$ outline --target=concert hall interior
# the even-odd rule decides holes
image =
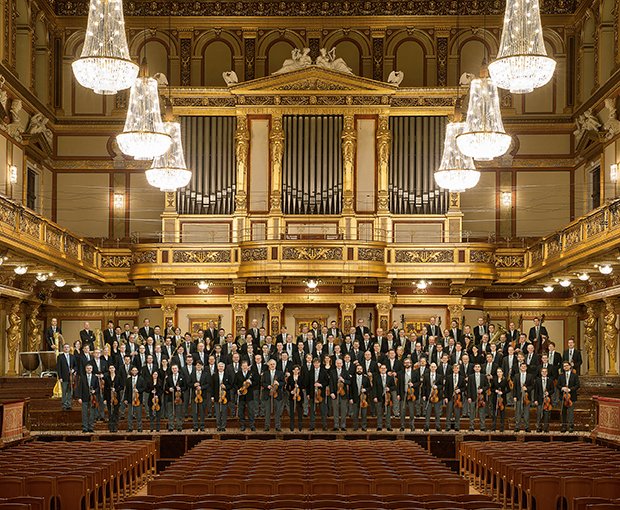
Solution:
[[[620,0],[0,0],[0,509],[88,510],[92,508],[317,509],[620,510],[620,192],[620,39]]]

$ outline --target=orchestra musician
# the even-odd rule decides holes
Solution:
[[[160,430],[161,418],[163,405],[164,381],[160,377],[159,371],[153,371],[148,379],[144,379],[146,382],[145,389],[148,396],[146,401],[147,405],[150,427],[150,431],[153,432],[154,428],[158,433]]]
[[[282,400],[285,389],[284,373],[280,371],[276,370],[276,359],[270,359],[267,364],[268,368],[264,371],[261,382],[262,388],[262,399],[264,403],[265,413],[265,425],[264,430],[269,432],[272,413],[275,413],[274,422],[275,420],[275,428],[277,432],[281,431]]]
[[[138,421],[137,422],[138,433],[142,431],[142,414],[143,394],[146,388],[146,383],[142,377],[138,375],[138,368],[133,366],[125,384],[124,399],[128,411],[127,415],[128,427],[128,432],[132,432],[134,420]]]
[[[451,430],[460,431],[460,422],[462,409],[466,391],[466,384],[464,376],[460,373],[460,367],[457,363],[452,366],[452,373],[447,375],[444,379],[444,402],[447,406],[446,425],[446,430]]]
[[[76,377],[76,359],[74,355],[70,353],[70,346],[68,343],[64,343],[62,347],[63,352],[58,355],[56,367],[58,377],[61,383],[62,397],[62,410],[67,411],[71,410],[73,393],[73,384],[72,384]]]
[[[95,337],[94,332],[90,328],[89,322],[84,322],[84,329],[79,332],[80,339],[83,346],[88,345],[92,351],[94,349]]]
[[[108,430],[111,432],[118,432],[118,427],[120,404],[125,380],[121,376],[117,374],[116,366],[112,363],[108,368],[108,372],[104,377],[104,403],[107,407],[108,411]]]
[[[419,393],[420,381],[419,376],[419,372],[413,369],[411,358],[408,357],[403,360],[403,369],[398,375],[398,394],[400,397],[400,431],[404,431],[407,412],[409,413],[409,427],[411,431],[415,431],[415,402]]]
[[[372,387],[369,377],[365,374],[362,366],[358,364],[355,368],[355,374],[351,377],[350,396],[351,412],[353,416],[353,430],[357,431],[360,425],[360,419],[362,432],[367,430],[367,418],[369,403],[372,393]]]
[[[530,329],[528,335],[528,339],[531,343],[535,345],[536,351],[539,352],[542,350],[542,344],[543,336],[548,339],[549,335],[545,326],[541,324],[540,318],[536,317],[533,319],[534,325]]]
[[[302,432],[303,410],[303,396],[304,386],[301,374],[300,366],[296,365],[292,368],[292,372],[286,381],[286,390],[289,402],[290,430],[292,433],[295,429],[295,420],[297,420],[298,430]]]
[[[431,362],[429,370],[424,372],[422,387],[422,401],[424,402],[425,422],[424,431],[428,431],[430,426],[431,413],[433,412],[435,416],[435,427],[438,432],[441,431],[441,422],[440,424],[443,394],[443,381],[437,372],[437,365]]]
[[[574,369],[577,375],[579,375],[581,370],[581,366],[583,362],[581,352],[575,346],[575,342],[573,336],[567,341],[568,347],[563,354],[562,361],[568,361],[573,369]]]
[[[314,431],[315,425],[316,409],[318,406],[321,419],[322,427],[325,432],[327,429],[327,413],[326,390],[329,386],[329,375],[318,358],[314,358],[312,363],[314,367],[307,373],[306,388],[306,392],[308,396],[308,400],[310,421],[310,431]]]
[[[498,416],[500,423],[500,432],[504,432],[505,424],[505,408],[507,404],[509,389],[509,384],[508,380],[504,375],[503,369],[498,367],[497,369],[495,378],[491,381],[491,397],[490,404],[493,415],[492,426],[492,431],[496,430]]]
[[[469,430],[474,432],[475,426],[475,419],[477,414],[479,421],[479,425],[481,432],[486,430],[487,391],[489,388],[489,382],[485,375],[481,373],[481,367],[479,363],[474,363],[474,373],[469,377],[467,390],[468,394],[468,402],[470,406],[470,414],[469,418],[470,422]]]
[[[179,370],[179,366],[173,362],[171,366],[171,371],[164,383],[166,395],[164,400],[168,410],[168,429],[171,433],[175,428],[180,432],[182,430],[185,413],[185,406],[183,403],[184,394],[186,387],[186,382]]]
[[[212,381],[213,391],[213,398],[215,406],[216,426],[218,432],[222,432],[226,430],[228,413],[228,402],[229,394],[233,389],[233,382],[229,373],[225,371],[225,362],[221,361],[217,364],[217,371]]]
[[[51,319],[51,323],[49,327],[45,331],[46,344],[49,351],[55,350],[56,342],[55,338],[57,333],[62,335],[62,330],[58,324],[58,320],[55,317]]]
[[[94,433],[94,428],[95,416],[97,411],[100,399],[100,384],[98,379],[93,373],[93,367],[89,363],[85,368],[85,373],[79,378],[76,393],[78,401],[82,408],[82,432],[87,433]]]
[[[396,384],[393,376],[388,375],[386,365],[382,364],[379,367],[379,374],[374,378],[373,401],[376,405],[377,421],[377,431],[382,431],[384,420],[386,426],[386,430],[391,431],[391,416],[394,403],[392,400],[392,396],[396,390]]]
[[[189,380],[189,384],[191,388],[192,409],[193,431],[204,431],[205,427],[205,416],[207,396],[211,394],[210,388],[212,381],[210,374],[205,368],[203,361],[199,359],[196,362],[196,368],[193,374]]]
[[[343,361],[339,359],[335,361],[335,365],[330,374],[330,393],[331,403],[334,421],[334,431],[339,430],[346,431],[346,420],[348,412],[349,391],[350,381],[349,374],[343,368]]]
[[[515,432],[519,432],[521,424],[524,427],[526,432],[529,432],[530,403],[534,384],[534,376],[527,371],[527,364],[523,361],[519,366],[519,372],[513,377],[513,399],[515,403]]]
[[[561,432],[574,432],[574,405],[577,400],[578,392],[580,385],[577,369],[573,369],[570,360],[563,361],[563,369],[558,379],[558,384],[561,394],[561,418],[562,422],[561,427]],[[569,345],[570,348],[570,340]]]
[[[534,404],[537,408],[537,432],[549,432],[549,423],[552,406],[553,380],[549,375],[549,368],[542,366],[540,376],[536,379],[534,387]]]
[[[255,431],[255,408],[254,401],[258,386],[257,382],[258,378],[253,370],[250,369],[248,360],[241,361],[241,369],[235,375],[233,385],[237,392],[238,396],[238,404],[237,408],[241,431],[245,431],[248,424],[251,431]],[[246,410],[247,412],[247,420],[246,417]]]

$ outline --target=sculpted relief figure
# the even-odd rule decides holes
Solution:
[[[400,71],[392,71],[389,76],[388,79],[388,83],[393,85],[398,86],[400,85],[404,78],[404,72]]]
[[[342,58],[337,58],[335,53],[337,48],[333,48],[328,51],[324,48],[322,48],[319,55],[316,60],[316,66],[347,74],[353,74],[351,69]]]
[[[285,60],[281,68],[273,73],[271,73],[275,75],[294,71],[305,68],[311,65],[312,61],[309,55],[311,49],[307,48],[303,48],[302,50],[296,48],[291,51],[291,58]]]
[[[231,86],[237,84],[239,80],[237,75],[234,71],[230,70],[232,71],[226,71],[222,73],[223,78],[227,86]]]

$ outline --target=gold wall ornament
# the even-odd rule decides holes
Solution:
[[[267,306],[269,314],[270,334],[274,337],[279,334],[280,327],[281,321],[281,316],[284,306],[282,303],[269,303]]]
[[[271,169],[270,213],[281,213],[282,164],[285,141],[285,134],[282,125],[282,115],[272,115],[271,120],[271,127],[269,135],[269,141]]]
[[[130,268],[132,264],[132,255],[102,255],[101,260],[101,264],[102,268],[119,269],[124,268]]]
[[[9,326],[7,330],[8,361],[8,367],[7,376],[16,376],[16,360],[19,354],[22,337],[21,301],[12,301],[8,317]]]
[[[231,262],[231,255],[230,250],[173,250],[173,263],[190,263],[194,264],[217,263],[227,263]]]
[[[242,294],[240,295],[246,294],[246,282],[243,280],[236,280],[238,281],[233,281],[233,292],[235,295]],[[247,304],[246,307],[247,309]]]
[[[605,325],[604,336],[605,348],[608,354],[609,366],[605,375],[618,375],[617,364],[618,330],[616,324],[617,316],[614,303],[611,299],[605,299],[604,319]]]
[[[246,313],[248,306],[246,303],[233,303],[232,306],[234,314],[235,334],[236,335],[238,334],[242,327],[244,327],[246,323]]]
[[[357,304],[351,303],[342,303],[340,306],[342,317],[342,327],[343,335],[346,335],[354,324],[354,319],[353,314]]]
[[[588,359],[588,375],[597,375],[597,368],[596,364],[597,360],[597,351],[598,337],[597,332],[598,318],[597,311],[593,303],[588,303],[586,306],[586,317],[584,321],[585,334],[584,335],[584,344]]]
[[[30,314],[29,320],[28,345],[28,350],[31,352],[38,352],[41,348],[41,333],[39,321],[38,316],[40,309],[41,303],[36,303],[32,308]]]
[[[358,248],[358,260],[369,261],[384,262],[385,253],[382,248]]]
[[[254,261],[267,260],[267,248],[243,248],[241,251],[241,262],[250,262]]]
[[[505,255],[496,253],[494,257],[494,261],[495,267],[500,268],[523,268],[525,265],[525,259],[524,255]]]
[[[343,256],[343,249],[339,247],[335,248],[326,248],[304,247],[285,247],[282,251],[282,260],[342,260]]]
[[[235,135],[235,151],[237,167],[236,192],[236,207],[238,212],[245,212],[247,209],[247,202],[245,199],[247,191],[247,176],[249,152],[250,136],[247,115],[237,115],[237,123]]]
[[[475,250],[471,250],[469,254],[470,262],[473,263],[481,263],[490,264],[493,259],[493,252],[491,251]]]
[[[395,263],[450,263],[454,262],[454,254],[453,250],[411,250],[397,249],[395,252]]]
[[[343,181],[343,214],[353,214],[354,181],[355,169],[357,138],[357,134],[355,128],[354,117],[351,113],[344,116],[344,122],[342,135]]]
[[[377,187],[379,213],[389,213],[388,189],[389,171],[389,160],[392,136],[389,127],[389,117],[386,115],[379,115],[376,134],[376,143],[378,172]]]
[[[146,251],[137,251],[133,252],[132,257],[132,264],[148,264],[146,263],[152,264],[157,262],[157,251],[153,250],[148,250]]]

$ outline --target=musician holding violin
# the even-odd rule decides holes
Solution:
[[[411,431],[415,431],[414,417],[415,419],[415,405],[420,384],[419,372],[413,369],[411,358],[408,357],[403,360],[403,369],[398,375],[398,394],[400,398],[400,431],[404,431],[407,412],[409,413],[409,426]]]
[[[290,430],[291,432],[295,430],[295,420],[297,419],[298,430],[302,432],[303,410],[303,390],[304,386],[301,374],[301,370],[298,365],[294,365],[291,374],[286,381],[286,393],[288,397],[290,421]]]
[[[558,381],[558,385],[561,395],[560,400],[562,425],[561,423],[561,432],[574,432],[574,404],[577,400],[577,396],[580,385],[579,377],[574,370],[570,361],[564,360],[562,372],[559,376]]]
[[[307,372],[306,389],[308,399],[310,422],[310,431],[315,430],[315,423],[317,408],[319,409],[323,430],[327,432],[327,404],[325,400],[325,394],[326,390],[329,386],[329,375],[321,363],[320,358],[314,358],[312,362],[312,368]]]
[[[492,427],[492,431],[496,430],[498,416],[500,423],[500,432],[504,432],[505,424],[505,410],[507,403],[507,396],[510,390],[509,380],[504,375],[504,370],[498,366],[496,374],[491,383],[491,388],[490,407],[493,414]]]
[[[164,383],[158,371],[154,371],[146,383],[145,393],[148,395],[147,400],[147,405],[150,427],[150,431],[153,432],[154,428],[158,433],[160,430],[160,426],[163,403]]]
[[[349,402],[351,406],[351,410],[353,417],[353,430],[357,431],[361,422],[361,427],[363,431],[367,431],[367,417],[369,405],[369,400],[371,399],[372,387],[369,377],[365,374],[362,366],[358,364],[355,368],[355,374],[351,377],[350,394],[350,398]]]
[[[125,386],[124,397],[127,408],[127,412],[128,432],[132,432],[134,420],[137,421],[138,432],[142,432],[142,394],[146,388],[146,384],[143,378],[138,375],[138,366],[133,366],[130,371],[130,375],[127,379]]]
[[[196,367],[190,379],[192,406],[193,431],[205,431],[205,417],[207,397],[211,384],[209,372],[205,369],[204,364],[199,358],[196,362]]]
[[[553,407],[552,400],[552,395],[554,390],[553,379],[549,376],[549,367],[542,367],[540,376],[536,379],[534,387],[534,404],[537,408],[537,432],[549,432],[549,422],[551,411]]]
[[[108,368],[108,372],[104,377],[104,404],[107,405],[108,413],[108,426],[109,432],[118,432],[118,426],[119,416],[121,397],[124,386],[124,382],[120,375],[116,374],[116,367],[114,364],[110,364]]]
[[[268,363],[268,368],[263,372],[261,384],[262,384],[262,398],[264,403],[265,413],[265,425],[264,430],[269,432],[272,413],[275,413],[275,428],[277,432],[281,432],[281,422],[283,394],[285,390],[284,372],[276,370],[276,359],[270,359]]]
[[[469,377],[468,384],[468,401],[470,405],[470,412],[469,419],[470,423],[469,430],[474,432],[475,426],[475,419],[477,415],[479,419],[479,427],[481,431],[486,431],[487,399],[487,391],[490,387],[489,382],[485,374],[481,373],[481,365],[478,363],[474,363],[474,373]]]
[[[446,376],[444,380],[444,402],[447,406],[446,425],[446,430],[451,430],[460,431],[460,422],[467,385],[463,374],[461,374],[459,363],[452,366],[452,373]]]
[[[435,416],[435,426],[437,431],[442,431],[440,422],[442,409],[443,391],[443,381],[441,377],[437,372],[437,366],[434,362],[430,364],[430,370],[425,371],[422,387],[422,398],[426,420],[425,422],[424,431],[428,431],[430,426],[431,413],[434,412]]]
[[[171,432],[176,428],[179,432],[182,431],[184,415],[185,415],[185,406],[183,402],[184,395],[187,385],[186,381],[180,371],[178,364],[174,363],[171,366],[171,371],[164,382],[165,394],[165,401],[168,411],[168,430]]]
[[[220,361],[217,366],[217,371],[214,376],[212,381],[213,389],[213,397],[215,406],[216,422],[217,432],[224,432],[226,429],[228,413],[228,401],[229,393],[233,388],[233,381],[229,372],[225,371],[225,363]]]
[[[238,402],[238,415],[240,423],[240,431],[245,431],[248,425],[251,431],[255,431],[255,417],[254,394],[258,386],[255,381],[255,376],[253,371],[249,367],[248,360],[244,359],[241,363],[241,369],[235,375],[233,385],[236,390]],[[246,420],[246,409],[248,417]]]
[[[373,400],[376,405],[377,417],[377,431],[381,431],[384,419],[388,431],[392,431],[391,424],[391,416],[394,403],[392,401],[392,395],[396,390],[396,383],[393,377],[387,374],[387,366],[382,364],[379,367],[379,374],[374,379]]]
[[[85,366],[85,373],[80,377],[76,391],[76,396],[82,408],[82,432],[86,433],[90,433],[94,432],[94,428],[95,416],[98,410],[100,394],[100,387],[98,378],[93,373],[93,366],[89,364]]]
[[[330,397],[334,421],[334,431],[340,430],[345,432],[346,428],[346,421],[348,410],[350,379],[348,372],[343,367],[343,360],[338,358],[335,362],[335,366],[330,373]]]
[[[519,366],[519,372],[513,377],[513,398],[515,405],[515,432],[519,432],[522,425],[527,433],[530,429],[529,423],[530,407],[534,383],[534,376],[528,372],[528,367],[525,361],[522,361]]]

